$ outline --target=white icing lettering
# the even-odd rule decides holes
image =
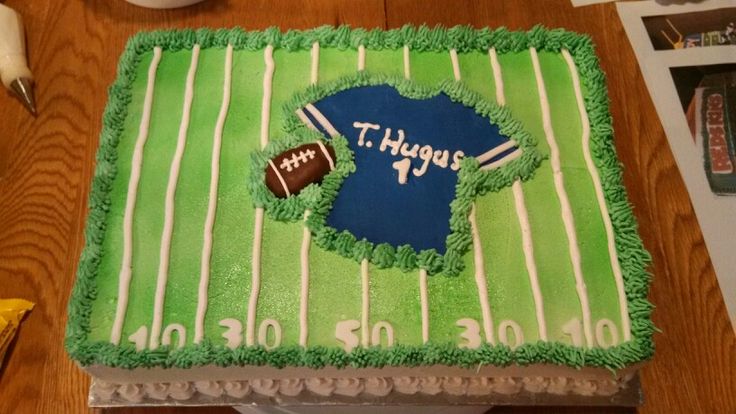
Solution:
[[[442,168],[447,168],[448,164],[449,155],[449,151],[445,150],[444,151],[436,150],[438,151],[434,151],[434,155],[432,159],[433,163],[438,166]]]
[[[419,153],[419,158],[423,161],[422,165],[419,169],[415,168],[412,171],[415,176],[419,177],[425,174],[427,170],[429,163],[432,159],[433,154],[433,150],[431,146],[425,145],[420,148]]]
[[[384,152],[388,146],[391,148],[391,155],[397,155],[404,140],[405,136],[403,129],[398,129],[398,140],[391,140],[391,135],[392,131],[391,128],[386,128],[385,133],[380,145],[380,151]]]
[[[509,320],[504,320],[499,324],[498,331],[499,341],[507,345],[513,349],[521,345],[524,341],[523,333],[521,327],[515,321]],[[514,337],[513,345],[509,340],[508,335],[509,328],[512,332]]]
[[[469,318],[464,318],[457,321],[456,324],[457,326],[465,328],[463,332],[460,335],[461,338],[466,341],[458,345],[461,348],[467,348],[474,349],[478,348],[481,344],[480,326],[476,320]]]
[[[242,342],[242,324],[239,320],[232,318],[227,318],[219,321],[219,326],[227,328],[225,332],[221,335],[226,341],[226,346],[231,349],[237,348]]]
[[[282,330],[280,325],[277,320],[270,319],[266,319],[261,322],[259,327],[258,336],[258,343],[268,350],[278,347],[281,343],[282,339]],[[270,327],[273,332],[273,339],[270,344],[268,340],[269,329]]]
[[[411,162],[409,158],[404,158],[403,160],[397,161],[392,164],[393,168],[398,171],[398,182],[403,185],[407,183],[407,177],[411,166]]]
[[[460,167],[460,162],[464,156],[465,155],[463,151],[456,151],[453,155],[453,162],[450,167],[452,171],[458,171]]]
[[[373,327],[371,335],[371,344],[374,346],[381,346],[381,331],[385,331],[386,335],[386,346],[392,346],[394,342],[394,332],[392,327],[389,322],[383,321],[378,321]]]
[[[144,325],[141,327],[128,337],[128,340],[133,343],[134,343],[137,351],[141,351],[145,349],[148,335],[148,328]]]
[[[617,345],[619,342],[618,332],[615,323],[609,319],[601,319],[596,323],[595,333],[596,341],[599,346],[603,348],[608,348]],[[610,341],[606,340],[604,328],[609,332],[610,337]]]
[[[358,320],[343,320],[345,321],[340,321],[336,324],[335,333],[335,338],[344,344],[343,347],[345,351],[349,352],[360,344],[360,339],[355,332],[362,326]]]
[[[380,130],[380,125],[366,122],[354,122],[353,127],[357,129],[361,129],[358,139],[358,146],[365,146],[365,138],[366,134],[369,129],[376,130]],[[366,145],[370,148],[373,144],[369,141],[370,145]]]
[[[416,158],[420,147],[418,144],[414,144],[411,149],[412,150],[408,150],[409,144],[405,143],[401,146],[400,153],[402,156],[407,157]]]
[[[406,132],[402,129],[397,129],[395,138],[393,128],[385,128],[383,137],[378,146],[379,151],[384,152],[389,149],[392,156],[401,156],[405,159],[392,163],[393,168],[399,171],[399,184],[405,184],[409,174],[404,175],[406,162],[417,158],[422,162],[419,166],[411,169],[412,174],[417,177],[423,176],[428,171],[430,164],[445,169],[449,167],[452,171],[458,171],[460,167],[460,162],[465,155],[463,151],[436,150],[430,145],[413,144],[406,141]],[[369,130],[381,130],[381,125],[372,123],[355,121],[352,126],[359,130],[357,146],[372,149],[374,141],[367,136]],[[281,168],[295,168],[299,165],[292,165],[295,160],[293,155],[292,159],[283,161]]]
[[[167,346],[171,344],[173,331],[177,333],[177,342],[178,340],[177,348],[181,348],[185,345],[186,337],[186,330],[184,326],[178,323],[174,323],[168,325],[164,330],[162,336],[162,345]]]

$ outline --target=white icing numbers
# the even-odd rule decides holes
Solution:
[[[619,342],[618,330],[616,324],[609,319],[599,319],[596,324],[595,329],[595,341],[598,346],[602,348],[606,348],[617,345]],[[574,346],[578,347],[583,346],[584,342],[582,323],[579,318],[573,318],[566,323],[562,329],[565,334],[571,337],[571,340]],[[606,331],[608,331],[609,341],[606,337]]]
[[[336,339],[343,343],[343,348],[349,352],[360,344],[360,338],[357,332],[361,327],[360,321],[356,320],[343,320],[336,323],[335,335]],[[370,345],[377,346],[381,346],[382,332],[385,332],[386,342],[384,346],[392,346],[394,342],[394,330],[390,323],[385,321],[379,321],[373,325],[370,338]]]
[[[404,159],[397,161],[392,164],[393,168],[398,171],[398,180],[399,184],[406,184],[409,171],[411,166],[411,162],[408,158],[404,158]]]
[[[453,151],[452,156],[452,163],[450,163],[450,150],[435,150],[429,145],[422,146],[405,142],[406,137],[403,129],[396,129],[396,139],[392,138],[392,128],[385,128],[383,137],[378,148],[380,152],[384,152],[388,149],[392,156],[400,156],[404,158],[391,164],[398,172],[398,181],[401,185],[406,183],[410,172],[417,177],[423,176],[431,164],[444,169],[449,168],[454,171],[459,170],[461,160],[464,155],[463,151]],[[354,122],[353,127],[360,130],[357,143],[359,147],[373,148],[373,141],[366,136],[369,130],[380,131],[381,125],[365,122]],[[421,159],[421,164],[417,167],[411,169],[411,159]]]
[[[278,347],[281,343],[282,339],[282,330],[280,325],[277,320],[270,319],[266,319],[261,322],[259,327],[258,334],[258,343],[268,350]],[[273,331],[273,340],[269,344],[268,336],[269,330]]]
[[[465,341],[459,344],[459,348],[469,348],[474,349],[479,347],[482,342],[481,332],[479,323],[475,319],[469,318],[464,318],[457,321],[456,325],[465,329],[460,333],[460,337]],[[524,343],[524,339],[523,332],[519,324],[512,320],[503,320],[498,327],[498,337],[500,342],[505,344],[513,349]],[[509,340],[509,332],[512,332],[514,338],[513,343]]]
[[[360,322],[356,320],[345,320],[337,323],[335,331],[335,337],[344,344],[344,349],[349,352],[354,348],[359,345],[360,339],[355,332],[360,328]]]
[[[142,351],[146,346],[148,334],[148,328],[144,325],[141,327],[128,337],[129,341],[135,344],[137,351]]]
[[[577,318],[573,318],[565,324],[562,328],[563,333],[570,336],[573,346],[578,347],[583,346],[583,341],[582,322]]]
[[[162,339],[161,343],[166,346],[171,345],[172,335],[175,330],[177,333],[178,341],[177,348],[181,348],[185,345],[186,337],[186,330],[183,325],[176,323],[167,326],[164,330],[162,335]]]
[[[162,345],[167,346],[171,345],[173,332],[176,332],[177,336],[177,348],[180,348],[184,346],[186,342],[186,330],[183,325],[176,323],[172,323],[167,326],[162,333],[161,342]],[[145,350],[148,339],[149,332],[147,326],[143,325],[127,338],[130,342],[134,343],[137,351]]]
[[[499,341],[507,345],[513,349],[524,343],[524,339],[522,330],[519,324],[514,321],[510,320],[505,320],[500,323],[498,328],[499,332],[498,333]],[[513,344],[511,344],[508,338],[509,328],[513,332],[514,338]]]
[[[596,341],[600,347],[607,348],[618,344],[619,340],[618,333],[615,323],[609,319],[601,319],[596,323],[595,333]],[[605,335],[604,328],[607,328],[610,336],[610,341],[606,341]]]
[[[466,341],[458,345],[461,348],[469,348],[473,349],[478,348],[481,344],[480,327],[477,321],[473,319],[469,318],[464,318],[457,321],[456,325],[465,329],[459,336]]]
[[[371,344],[375,346],[381,345],[381,331],[384,331],[386,334],[386,346],[392,346],[394,342],[394,334],[392,326],[388,322],[382,321],[378,321],[373,327],[371,335]]]
[[[242,322],[236,319],[232,318],[228,318],[220,321],[218,325],[227,329],[221,336],[226,339],[226,346],[231,349],[237,348],[242,342]]]
[[[258,344],[269,350],[277,347],[281,345],[283,335],[281,326],[278,321],[271,319],[264,319],[259,326],[257,339]],[[219,325],[227,330],[221,335],[226,341],[226,346],[231,349],[237,348],[243,341],[243,329],[242,322],[236,319],[230,318],[219,320]]]

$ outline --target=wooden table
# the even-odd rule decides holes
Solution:
[[[653,319],[662,332],[656,335],[656,356],[641,372],[646,401],[640,412],[736,412],[736,341],[695,214],[613,4],[572,8],[568,1],[510,0],[460,1],[363,0],[357,1],[319,0],[209,0],[197,6],[168,12],[141,9],[119,0],[47,1],[8,0],[6,4],[22,13],[27,28],[31,67],[36,75],[39,116],[34,119],[10,96],[0,91],[0,297],[22,297],[38,303],[21,328],[18,340],[0,376],[0,412],[85,412],[89,378],[68,358],[63,346],[67,302],[83,243],[84,219],[107,88],[115,78],[116,62],[128,37],[141,29],[208,26],[259,29],[274,25],[284,28],[306,28],[325,24],[391,28],[408,23],[453,25],[458,24],[526,29],[538,23],[592,34],[608,78],[618,153],[626,168],[624,177],[646,247],[653,255],[651,301],[658,306]],[[194,409],[186,412],[233,412],[229,409]],[[111,410],[111,412],[147,412],[142,409]],[[611,409],[604,412],[629,412],[625,409]],[[523,412],[551,412],[532,408]]]

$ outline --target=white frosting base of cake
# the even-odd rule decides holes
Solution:
[[[561,395],[608,396],[620,392],[639,367],[631,367],[614,375],[609,370],[594,368],[577,369],[547,365],[500,367],[483,367],[467,369],[437,365],[425,367],[351,368],[340,369],[329,367],[317,370],[308,368],[232,367],[205,366],[189,369],[146,368],[130,370],[100,366],[92,366],[84,368],[96,378],[90,394],[99,401],[119,400],[135,403],[148,399],[158,401],[170,400],[185,401],[198,394],[208,398],[228,397],[238,399],[254,394],[269,397],[296,397],[304,393],[325,397],[336,395],[350,397],[384,397],[392,393],[411,395],[485,396],[493,394],[514,395],[522,392]]]
[[[242,399],[252,394],[268,397],[297,397],[304,393],[325,397],[337,396],[356,397],[385,397],[392,393],[411,395],[438,395],[443,393],[449,396],[488,396],[493,394],[514,395],[521,392],[534,393],[545,393],[557,395],[611,396],[626,386],[628,377],[604,379],[586,379],[563,377],[419,377],[401,376],[397,377],[336,378],[297,378],[177,382],[167,383],[127,383],[119,384],[96,380],[90,390],[91,396],[98,401],[120,400],[135,404],[146,400],[165,401],[169,400],[186,401],[199,393],[201,397],[216,399],[223,397]]]

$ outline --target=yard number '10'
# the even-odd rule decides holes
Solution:
[[[596,324],[595,329],[595,343],[602,348],[606,348],[617,345],[619,341],[617,328],[614,322],[609,319],[599,319]],[[579,318],[573,318],[566,323],[562,328],[563,332],[570,337],[574,346],[578,347],[582,347],[584,343],[583,325]],[[608,333],[610,340],[606,338],[606,330]]]
[[[173,333],[176,332],[177,336],[177,343],[176,347],[180,348],[184,346],[186,342],[186,328],[182,325],[177,323],[173,323],[166,326],[161,336],[161,345],[166,346],[171,345]],[[148,339],[148,330],[147,326],[143,325],[127,338],[130,342],[134,343],[137,351],[145,350]]]

